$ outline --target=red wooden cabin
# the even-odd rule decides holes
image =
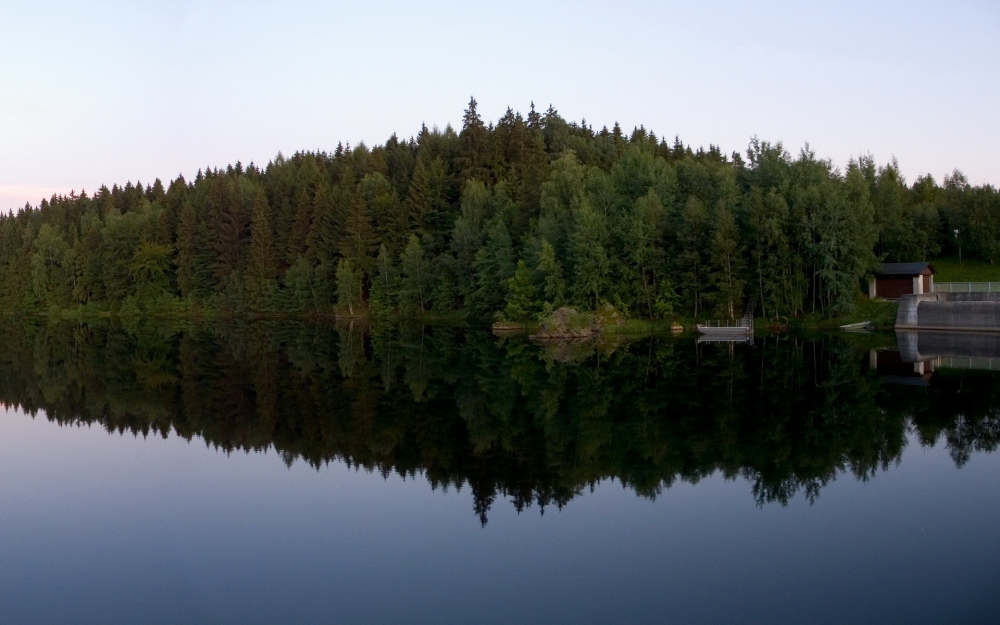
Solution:
[[[912,263],[883,263],[875,277],[869,284],[869,297],[880,297],[886,299],[898,299],[903,295],[928,293],[933,292],[934,281],[933,277],[937,272],[929,262],[914,262]]]

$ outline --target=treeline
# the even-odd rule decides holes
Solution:
[[[496,498],[508,498],[516,507],[564,505],[594,484],[612,478],[649,498],[680,480],[694,482],[716,473],[747,480],[758,503],[785,502],[800,492],[814,499],[826,484],[845,473],[866,480],[899,460],[911,430],[928,446],[944,438],[956,463],[963,464],[973,452],[995,450],[1000,439],[1000,387],[992,373],[938,371],[928,389],[884,385],[868,367],[867,350],[837,336],[817,341],[770,337],[751,349],[730,350],[685,339],[652,339],[629,343],[597,345],[571,356],[518,339],[501,342],[484,332],[415,325],[376,327],[368,334],[358,322],[267,321],[248,324],[196,324],[172,330],[160,322],[127,330],[115,324],[5,324],[0,330],[0,398],[1,402],[64,424],[96,424],[112,432],[197,438],[224,450],[274,450],[288,463],[302,460],[316,467],[337,460],[372,471],[423,476],[436,487],[470,487],[476,512],[483,518]]]
[[[58,196],[0,218],[0,304],[9,309],[93,308],[131,313],[208,309],[229,312],[335,313],[345,316],[466,312],[486,316],[498,313],[512,320],[537,317],[563,304],[591,310],[604,301],[633,316],[655,317],[714,315],[738,316],[748,298],[756,298],[765,317],[848,311],[879,260],[923,260],[936,254],[957,252],[987,260],[1000,259],[1000,197],[991,186],[972,187],[957,170],[940,185],[928,174],[907,185],[894,162],[878,168],[869,156],[851,161],[842,172],[806,147],[794,158],[780,145],[752,139],[745,156],[669,142],[640,127],[630,133],[568,122],[552,109],[523,116],[510,110],[494,124],[485,124],[471,100],[460,132],[424,128],[408,142],[392,136],[384,145],[278,157],[265,167],[236,165],[200,171],[193,180],[105,187],[92,194]]]

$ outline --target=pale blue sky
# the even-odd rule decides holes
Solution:
[[[496,119],[509,106],[526,112],[532,99],[542,110],[551,103],[567,118],[599,126],[643,124],[661,134],[697,145],[718,144],[725,151],[744,150],[751,135],[784,143],[795,153],[806,141],[837,164],[868,151],[881,163],[895,156],[909,180],[926,171],[938,178],[958,167],[975,183],[1000,183],[1000,2],[981,0],[926,1],[752,2],[370,2],[339,3],[301,2],[0,2],[0,208],[5,209],[49,194],[119,182],[194,175],[199,166],[268,161],[280,150],[333,149],[338,141],[382,143],[393,131],[406,138],[427,125],[459,124],[469,96],[474,94],[486,119]]]

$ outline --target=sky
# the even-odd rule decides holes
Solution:
[[[408,139],[421,126],[458,126],[471,95],[485,120],[496,120],[509,107],[526,113],[532,101],[540,110],[552,105],[566,118],[595,126],[638,125],[697,146],[719,145],[724,152],[744,151],[751,137],[783,142],[794,155],[807,143],[821,156],[841,166],[860,154],[871,154],[880,164],[896,158],[908,181],[928,172],[938,180],[958,168],[974,183],[1000,185],[1000,161],[993,148],[1000,144],[1000,3],[995,0],[910,1],[608,2],[263,2],[16,2],[0,0],[0,209],[5,210],[58,193],[126,182],[163,180],[237,162],[265,164],[280,151],[333,150],[339,142],[381,144],[393,133]]]

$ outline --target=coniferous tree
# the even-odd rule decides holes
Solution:
[[[534,316],[564,305],[588,309],[611,302],[627,315],[703,314],[713,310],[736,316],[744,298],[759,298],[763,315],[776,318],[812,311],[835,315],[849,311],[879,260],[925,260],[941,252],[993,263],[1000,259],[1000,196],[992,186],[973,186],[956,170],[940,186],[928,175],[908,184],[894,161],[879,167],[869,155],[855,159],[842,172],[806,147],[794,158],[781,146],[752,138],[745,155],[726,155],[716,146],[694,150],[675,137],[672,145],[641,125],[628,134],[618,125],[596,131],[585,121],[567,122],[552,106],[542,115],[532,107],[525,118],[510,108],[494,123],[485,123],[472,99],[459,132],[424,127],[409,142],[393,135],[384,145],[338,146],[333,153],[303,152],[277,157],[263,169],[240,164],[200,170],[192,180],[115,185],[93,194],[57,195],[0,218],[0,302],[12,309],[79,305],[140,315],[157,306],[169,311],[177,293],[190,304],[229,311],[329,312],[336,302],[379,314],[466,311],[485,317],[515,302],[512,312]],[[337,278],[338,267],[350,277],[350,298],[342,299]]]
[[[386,244],[391,253],[400,253],[411,231],[411,226],[406,214],[406,205],[397,199],[394,187],[390,181],[378,171],[365,177],[360,184],[361,191],[366,203],[379,239]]]
[[[541,280],[541,290],[544,310],[550,311],[560,307],[564,304],[566,287],[562,268],[555,254],[555,250],[548,241],[543,240],[540,245],[539,258],[537,268],[537,273]]]
[[[538,297],[538,292],[532,273],[523,260],[519,260],[513,276],[509,279],[507,287],[508,295],[504,315],[507,319],[514,321],[522,321],[529,320],[541,310]]]
[[[305,253],[311,262],[333,261],[339,253],[338,244],[341,232],[342,218],[339,211],[339,205],[334,196],[335,192],[326,184],[321,184],[317,186],[312,205],[312,220],[309,231],[305,240]]]
[[[197,269],[196,265],[198,256],[198,225],[197,216],[191,203],[186,201],[181,208],[177,239],[177,282],[181,296],[187,298],[192,296],[195,292]]]
[[[294,264],[306,251],[307,240],[313,224],[313,200],[308,189],[301,187],[296,196],[294,217],[289,230],[285,257],[289,265]]]
[[[344,193],[345,209],[344,226],[339,245],[341,256],[351,261],[352,265],[366,274],[370,274],[373,264],[372,254],[377,244],[377,236],[372,226],[367,206],[363,200],[356,192],[348,190]]]
[[[460,135],[461,147],[460,155],[456,160],[461,172],[462,180],[477,180],[484,183],[490,182],[490,173],[487,166],[490,160],[489,132],[477,110],[478,105],[475,98],[471,98],[463,118],[463,127]]]
[[[463,189],[461,204],[461,216],[455,221],[451,244],[451,248],[455,255],[459,272],[457,288],[463,297],[470,298],[475,288],[473,266],[476,255],[484,242],[485,228],[490,216],[490,192],[480,180],[470,180]]]
[[[421,236],[430,234],[429,226],[433,223],[433,214],[434,208],[431,203],[427,170],[422,160],[418,159],[415,165],[406,200],[406,208],[413,227]]]
[[[216,252],[213,272],[220,287],[224,287],[234,273],[242,271],[247,247],[251,238],[250,228],[251,216],[245,205],[243,184],[236,183],[230,185],[229,191],[223,199],[223,204],[218,207],[217,239],[214,245]]]
[[[277,275],[276,258],[269,215],[270,211],[265,194],[259,190],[253,202],[251,222],[251,238],[246,278],[247,300],[252,310],[266,310],[271,303],[276,285],[275,280]]]
[[[482,315],[498,310],[505,305],[507,281],[513,276],[516,267],[513,246],[505,222],[498,217],[494,217],[488,229],[486,245],[477,252],[473,266],[477,286],[469,301],[469,307]]]

